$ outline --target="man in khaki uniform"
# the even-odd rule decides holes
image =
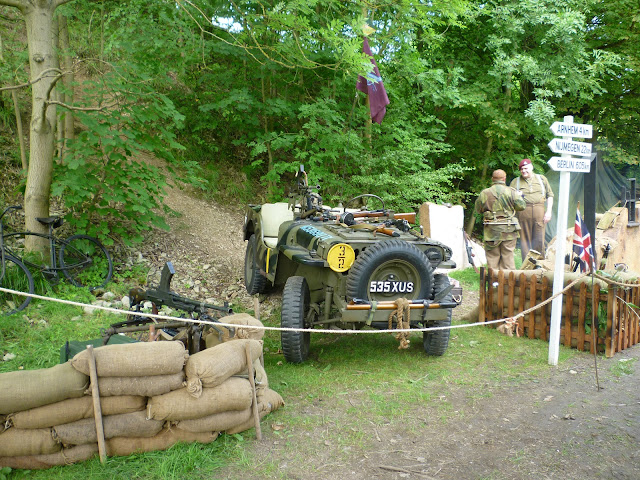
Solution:
[[[522,195],[518,193],[512,188],[506,186],[506,173],[502,170],[495,170],[492,176],[492,186],[482,191],[475,203],[475,211],[483,216],[484,230],[484,244],[488,267],[503,270],[515,270],[514,251],[520,228],[516,215],[516,211],[522,211],[526,205]]]
[[[551,218],[554,194],[546,177],[542,175],[533,173],[533,166],[531,160],[524,158],[519,165],[521,176],[516,178],[511,182],[510,186],[523,194],[526,204],[526,208],[517,214],[521,229],[520,237],[522,259],[524,260],[531,249],[538,251],[544,258],[545,250],[545,235],[546,225]]]

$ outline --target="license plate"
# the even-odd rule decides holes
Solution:
[[[388,281],[372,281],[370,284],[370,293],[412,293],[414,290],[414,282]]]

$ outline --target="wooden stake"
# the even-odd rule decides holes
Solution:
[[[254,315],[257,320],[260,320],[260,308],[259,299],[257,295],[255,296],[254,297]]]
[[[89,369],[92,392],[94,411],[94,415],[96,427],[99,454],[100,460],[103,465],[106,461],[106,449],[100,400],[97,371],[94,353],[92,345],[87,345],[87,349],[89,354]]]
[[[260,422],[260,418],[258,410],[256,391],[253,366],[249,342],[246,342],[245,347],[245,352],[248,372],[249,380],[251,385],[253,398],[252,406],[256,432],[256,438],[260,441],[262,437]]]

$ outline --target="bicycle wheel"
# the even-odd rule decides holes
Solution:
[[[92,290],[104,287],[110,280],[112,275],[113,267],[112,261],[105,247],[96,239],[92,237],[84,235],[74,235],[63,241],[60,241],[59,259],[60,267],[65,277],[74,285],[80,287],[86,287]]]
[[[30,272],[22,262],[12,256],[5,254],[5,271],[4,275],[0,281],[0,286],[7,289],[29,293],[34,293],[34,281]],[[0,314],[9,315],[22,310],[31,302],[31,297],[0,291]]]

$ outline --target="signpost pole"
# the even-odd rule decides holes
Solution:
[[[552,302],[551,323],[550,328],[548,363],[555,366],[558,364],[559,346],[563,295],[560,293],[564,287],[565,258],[568,211],[568,201],[570,186],[570,171],[560,171],[560,178],[558,200],[558,215],[557,219],[556,252],[554,271],[553,294],[555,297]],[[564,116],[564,123],[569,124],[573,123],[573,116]],[[563,153],[562,158],[571,158],[570,155]],[[571,137],[567,136],[562,137],[571,141]]]

